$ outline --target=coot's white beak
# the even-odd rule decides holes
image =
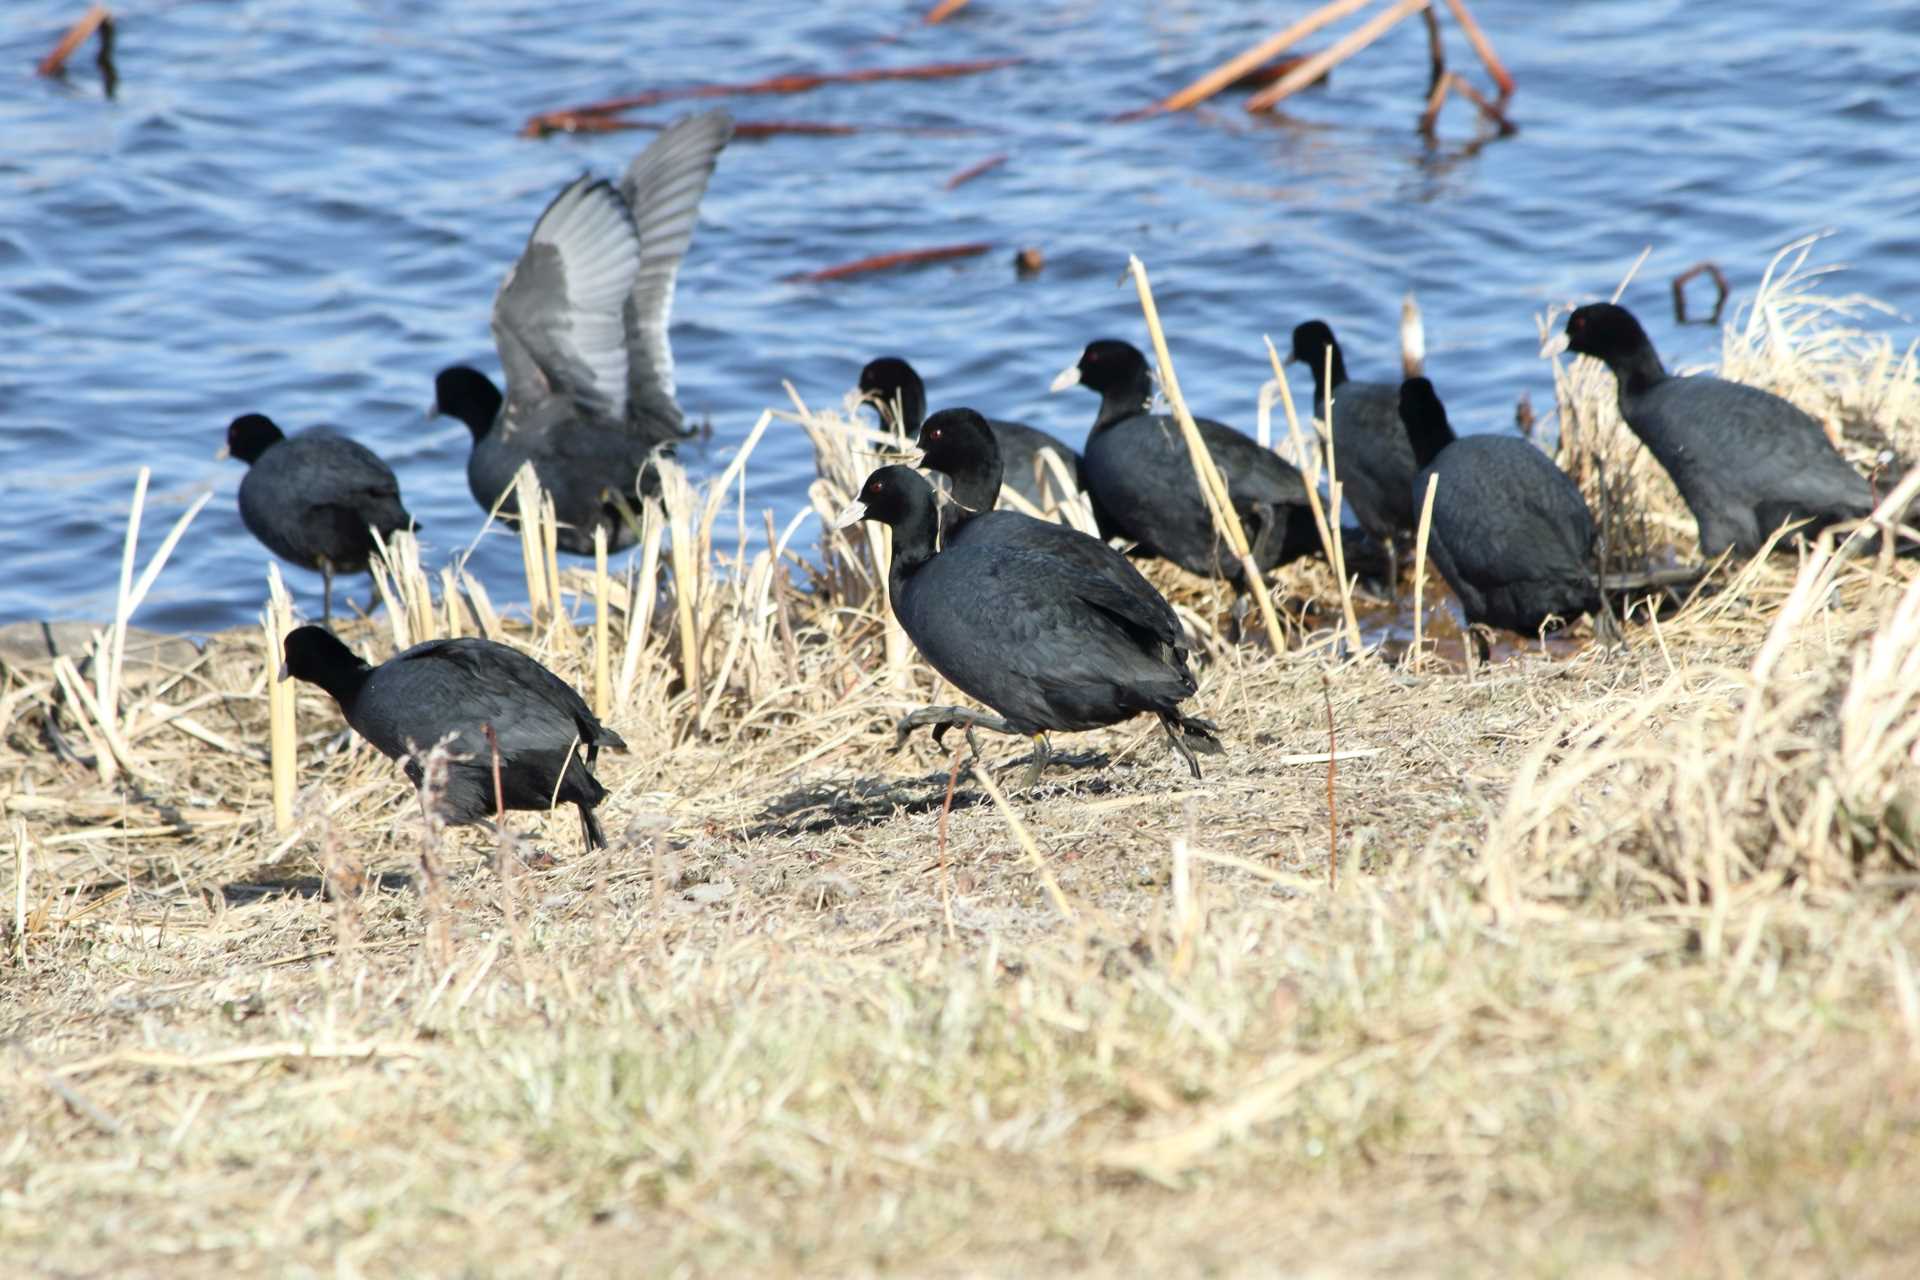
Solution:
[[[1052,394],[1081,384],[1082,380],[1078,362],[1069,366],[1053,379],[1049,389]]]
[[[839,513],[834,522],[834,528],[847,528],[865,519],[867,514],[867,508],[864,502],[856,500],[850,503]]]
[[[289,666],[284,660],[278,670],[278,681],[283,682],[291,678]]]
[[[437,400],[428,405],[425,410],[425,417],[429,420],[433,420],[441,416],[442,410]]]
[[[1539,350],[1539,357],[1547,358],[1568,352],[1570,343],[1568,336],[1564,330],[1547,338],[1542,344]]]
[[[216,452],[214,456],[214,460],[219,461],[223,461],[227,460],[232,456],[229,446],[223,444]]]

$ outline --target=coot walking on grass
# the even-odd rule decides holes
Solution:
[[[475,437],[467,471],[471,491],[483,509],[515,514],[512,483],[521,465],[530,461],[555,504],[561,549],[591,554],[595,527],[606,527],[610,549],[635,540],[627,518],[653,451],[684,435],[667,329],[677,270],[695,229],[700,200],[733,124],[727,111],[715,110],[677,120],[634,160],[618,186],[583,175],[564,188],[541,215],[519,260],[501,284],[493,304],[492,327],[507,383],[505,397],[484,374],[463,365],[443,370],[436,378],[436,409],[463,420]]]
[[[1868,516],[1875,504],[1870,484],[1837,453],[1819,422],[1786,400],[1762,389],[1706,375],[1679,377],[1667,373],[1645,332],[1630,312],[1614,304],[1592,304],[1574,310],[1563,331],[1541,349],[1544,356],[1568,350],[1602,359],[1617,379],[1620,415],[1671,476],[1696,519],[1702,553],[1711,558],[1731,548],[1742,556],[1755,555],[1782,523],[1804,521],[1808,536],[1831,523]]]
[[[1076,487],[1081,487],[1079,454],[1049,434],[1022,423],[1002,420],[988,420],[1000,452],[1004,481],[1035,507],[1044,509],[1046,503],[1040,480],[1043,464],[1038,456],[1043,450],[1053,450]],[[864,400],[874,405],[884,424],[906,436],[918,439],[926,416],[926,393],[921,377],[905,359],[887,355],[871,361],[862,369],[857,386]],[[1049,488],[1059,488],[1049,467],[1046,472]],[[999,497],[996,489],[992,500],[979,510],[990,510]]]
[[[896,464],[872,472],[839,522],[843,526],[868,518],[892,526],[893,547],[888,579],[894,613],[927,662],[957,688],[999,713],[997,717],[959,707],[931,707],[905,717],[897,726],[901,740],[917,725],[934,725],[936,740],[949,727],[980,728],[1032,738],[1035,752],[1024,782],[1036,781],[1049,755],[1044,734],[1109,726],[1139,714],[1157,715],[1174,749],[1198,778],[1196,753],[1221,750],[1214,726],[1177,710],[1198,688],[1176,636],[1167,634],[1162,614],[1143,606],[1135,593],[1072,561],[1030,546],[986,542],[935,551],[937,518],[933,488],[917,471]]]
[[[1243,583],[1243,568],[1218,538],[1175,417],[1149,413],[1153,378],[1142,352],[1122,340],[1098,340],[1088,345],[1078,363],[1063,371],[1051,384],[1054,391],[1081,384],[1101,394],[1101,405],[1083,454],[1082,478],[1108,529],[1139,544],[1141,552],[1167,559],[1196,574],[1224,578],[1243,591],[1258,585]],[[1286,563],[1321,548],[1302,477],[1296,468],[1238,431],[1215,421],[1196,419],[1200,434],[1224,480],[1261,572]]]
[[[1153,631],[1184,660],[1187,645],[1178,618],[1166,600],[1124,555],[1102,540],[1067,525],[1031,517],[1019,512],[991,509],[1002,485],[1002,468],[997,439],[988,422],[974,410],[962,408],[942,410],[927,418],[919,433],[923,452],[919,466],[945,474],[951,480],[953,501],[942,509],[942,546],[996,545],[1025,548],[1050,554],[1132,596],[1143,616],[1153,618]]]
[[[1594,616],[1596,631],[1610,639],[1614,634],[1597,586],[1594,553],[1595,527],[1589,510],[1575,483],[1533,444],[1519,437],[1484,434],[1456,437],[1430,381],[1422,377],[1405,380],[1399,391],[1399,413],[1421,472],[1414,486],[1423,495],[1430,476],[1438,476],[1429,539],[1429,553],[1463,608],[1469,625],[1486,624],[1533,637],[1546,625],[1566,623],[1586,612]],[[1484,638],[1476,636],[1483,657],[1487,651]]]
[[[235,418],[228,428],[226,452],[249,465],[238,492],[239,511],[246,528],[273,553],[303,568],[319,570],[324,582],[323,618],[330,621],[333,573],[365,571],[376,550],[373,529],[384,539],[416,524],[403,506],[396,477],[384,461],[367,448],[325,426],[312,427],[288,437],[266,415],[248,414]]]
[[[601,747],[625,749],[623,738],[601,724],[573,688],[536,661],[504,645],[478,638],[435,640],[411,647],[377,667],[368,665],[327,629],[305,625],[286,636],[282,677],[292,676],[318,685],[333,696],[351,727],[387,757],[403,761],[406,775],[418,788],[424,779],[423,759],[444,740],[452,757],[434,804],[441,819],[454,824],[483,822],[500,809],[546,810],[561,802],[578,805],[586,847],[604,847],[604,835],[592,811],[608,794],[591,771]],[[490,724],[498,744],[500,796],[495,796],[494,749],[484,729]]]
[[[1416,531],[1414,476],[1418,470],[1399,416],[1399,388],[1391,383],[1357,382],[1349,380],[1341,350],[1328,324],[1316,319],[1298,325],[1293,332],[1290,360],[1306,364],[1315,383],[1315,412],[1325,421],[1328,417],[1327,355],[1331,352],[1332,430],[1336,471],[1346,500],[1364,532],[1387,547],[1397,569],[1397,536]]]

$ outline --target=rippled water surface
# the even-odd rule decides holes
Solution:
[[[921,28],[914,3],[634,3],[160,3],[128,7],[118,36],[119,97],[103,101],[89,49],[62,84],[30,73],[80,4],[14,0],[0,16],[0,413],[0,620],[109,614],[128,502],[139,466],[154,470],[145,549],[197,493],[215,490],[137,621],[197,632],[253,619],[267,555],[243,530],[233,501],[243,467],[212,461],[230,417],[259,409],[290,427],[331,420],[390,459],[434,561],[466,546],[482,522],[464,483],[465,429],[423,417],[436,368],[460,360],[497,368],[487,325],[492,293],[548,197],[583,167],[612,173],[648,140],[641,132],[533,141],[515,135],[530,112],[637,90],[817,70],[1019,55],[1024,65],[971,79],[858,85],[728,102],[740,119],[861,124],[855,136],[737,140],[722,157],[679,291],[673,335],[683,404],[714,431],[688,458],[697,473],[720,467],[788,378],[812,401],[835,403],[869,356],[895,350],[920,363],[935,404],[966,403],[1082,438],[1094,399],[1045,391],[1091,336],[1144,337],[1132,290],[1115,287],[1129,251],[1146,259],[1195,408],[1249,427],[1265,364],[1259,337],[1322,314],[1343,337],[1355,376],[1392,376],[1398,298],[1413,288],[1427,312],[1431,371],[1463,427],[1503,427],[1520,391],[1551,401],[1532,317],[1544,304],[1607,292],[1644,244],[1654,252],[1630,296],[1670,362],[1710,355],[1714,332],[1674,326],[1664,282],[1683,265],[1713,257],[1746,292],[1774,249],[1805,232],[1833,228],[1821,259],[1852,264],[1847,284],[1909,310],[1919,275],[1920,8],[1850,2],[1840,23],[1788,0],[1568,3],[1476,0],[1475,10],[1519,80],[1516,137],[1471,150],[1472,115],[1451,103],[1434,153],[1412,131],[1428,73],[1422,28],[1409,22],[1273,119],[1251,120],[1230,95],[1208,112],[1116,126],[1105,119],[1169,91],[1311,5],[978,0],[945,26]],[[877,252],[985,240],[996,250],[963,263],[810,286],[781,277]],[[798,429],[778,425],[753,457],[750,501],[788,512],[801,505],[812,458]],[[488,537],[473,562],[503,598],[517,591],[517,545]],[[1045,250],[1045,272],[1018,283],[1009,257],[1025,244]],[[1000,152],[1007,163],[952,191],[948,176]],[[289,571],[303,604],[317,611],[318,575]],[[1448,32],[1454,66],[1479,74],[1456,30]]]

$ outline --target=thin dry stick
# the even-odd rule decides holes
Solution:
[[[1144,265],[1138,257],[1130,255],[1129,264],[1155,351],[1164,388],[1188,448],[1190,459],[1217,529],[1221,531],[1241,565],[1247,589],[1255,596],[1274,653],[1285,652],[1283,635],[1279,621],[1224,482],[1209,453],[1181,393]]]
[[[884,253],[822,269],[792,273],[780,278],[782,282],[811,283],[827,282],[877,271],[922,265],[961,258],[974,257],[988,252],[995,246],[988,242],[970,242],[961,244]]]
[[[291,678],[280,678],[285,637],[292,631],[291,602],[276,564],[269,563],[269,601],[264,624],[267,651],[265,669],[268,674],[269,748],[272,803],[276,833],[284,835],[293,829],[297,750],[296,689]]]
[[[1168,97],[1128,118],[1132,118],[1189,108],[1220,92],[1241,77],[1311,34],[1365,6],[1372,0],[1332,0],[1273,36],[1255,45]]]
[[[1327,718],[1329,741],[1327,767],[1327,797],[1329,816],[1329,857],[1328,884],[1330,890],[1337,890],[1338,846],[1337,835],[1338,831],[1335,784],[1338,756],[1335,738],[1335,724],[1330,694],[1330,681],[1323,671],[1321,681]]]
[[[111,23],[109,12],[104,5],[95,4],[69,28],[52,51],[41,60],[36,69],[39,75],[51,77],[59,75],[74,52],[105,23]]]
[[[1400,333],[1403,368],[1403,376],[1407,378],[1422,376],[1426,349],[1424,326],[1421,310],[1414,294],[1410,290],[1403,298],[1401,314]]]
[[[1499,90],[1499,101],[1503,106],[1515,90],[1515,82],[1497,56],[1484,32],[1467,8],[1464,0],[1447,0],[1448,6],[1460,24],[1475,52],[1479,56]]]
[[[1007,153],[997,153],[954,174],[946,180],[944,186],[945,190],[952,190],[1004,164],[1008,158]]]
[[[993,800],[1021,847],[1033,864],[1047,894],[1063,920],[1070,924],[1076,923],[1076,914],[1050,870],[1041,852],[1008,800],[1000,790],[983,764],[975,763],[971,771]]]
[[[14,824],[14,839],[16,854],[16,875],[14,901],[14,925],[13,934],[16,961],[21,961],[25,959],[28,884],[30,865],[30,850],[26,825],[24,819],[16,818]]]
[[[1296,454],[1303,464],[1310,458],[1280,360],[1270,337],[1263,337]],[[1331,564],[1336,539],[1329,525],[1327,510],[1321,504],[1317,487],[1317,476],[1309,476],[1304,486],[1322,543]],[[1343,575],[1339,582],[1344,621],[1352,647],[1356,653],[1364,647],[1351,597],[1351,590]]]
[[[596,525],[594,533],[595,579],[594,663],[594,695],[596,716],[604,721],[611,718],[610,663],[610,618],[607,533],[605,525]]]
[[[1350,602],[1351,588],[1344,555],[1344,531],[1342,519],[1343,489],[1337,468],[1337,453],[1334,427],[1335,395],[1332,368],[1334,347],[1330,342],[1324,350],[1323,384],[1326,388],[1325,407],[1326,454],[1329,497],[1328,524],[1333,537],[1328,552],[1348,615],[1352,613]],[[1349,635],[1357,647],[1359,643],[1357,629]]]
[[[946,931],[950,940],[957,935],[952,910],[952,901],[947,852],[948,846],[948,821],[954,797],[962,755],[965,749],[964,745],[955,749],[938,825],[938,849],[941,899]]]
[[[1427,6],[1431,0],[1401,0],[1396,5],[1376,16],[1326,50],[1308,59],[1272,86],[1249,99],[1245,109],[1250,112],[1263,112],[1318,79],[1334,66],[1370,44],[1399,21]]]
[[[1428,476],[1417,531],[1414,581],[1413,585],[1414,601],[1412,664],[1417,671],[1423,660],[1422,637],[1426,562],[1438,474]]]
[[[970,0],[941,0],[926,14],[923,20],[927,25],[937,24],[961,9],[967,4]]]

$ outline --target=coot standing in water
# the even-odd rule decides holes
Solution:
[[[1429,535],[1429,554],[1462,606],[1469,626],[1490,625],[1533,637],[1549,624],[1559,625],[1590,612],[1598,634],[1609,641],[1617,635],[1600,599],[1594,557],[1595,527],[1589,510],[1575,483],[1532,443],[1519,437],[1479,434],[1456,437],[1430,381],[1420,376],[1401,385],[1399,412],[1421,471],[1414,490],[1424,494],[1430,476],[1438,476]],[[1483,658],[1487,652],[1485,638],[1474,634]]]
[[[1621,417],[1667,471],[1696,519],[1701,550],[1710,559],[1731,548],[1742,556],[1754,556],[1782,524],[1801,521],[1808,536],[1831,523],[1865,517],[1875,506],[1871,485],[1834,448],[1818,421],[1788,401],[1762,389],[1707,375],[1670,376],[1634,315],[1615,304],[1591,304],[1572,311],[1564,330],[1543,345],[1543,356],[1569,350],[1603,360],[1615,376]]]
[[[293,677],[318,685],[334,697],[350,726],[389,759],[402,760],[407,777],[419,788],[424,778],[423,759],[444,740],[450,754],[444,784],[435,800],[437,815],[451,824],[482,823],[499,810],[548,810],[560,802],[578,805],[586,847],[603,848],[606,839],[592,811],[608,794],[591,771],[601,748],[625,749],[623,738],[600,723],[573,687],[529,657],[503,645],[480,638],[434,640],[412,647],[376,667],[368,665],[326,628],[305,625],[286,636],[281,678]],[[495,793],[494,748],[485,728],[490,725],[498,746],[500,794]]]
[[[1040,452],[1050,450],[1056,454],[1076,487],[1081,487],[1079,454],[1049,434],[1022,423],[988,419],[1002,458],[1003,480],[1035,507],[1044,509],[1046,503],[1040,480]],[[912,365],[900,357],[886,356],[871,360],[860,372],[858,388],[864,401],[873,405],[887,427],[918,441],[926,413],[926,391],[922,380]],[[998,498],[997,489],[993,500],[982,510],[990,510]]]
[[[367,448],[326,426],[311,427],[288,438],[272,420],[261,414],[245,414],[229,423],[225,453],[249,464],[238,493],[238,507],[245,527],[273,553],[303,568],[319,570],[324,582],[323,619],[330,621],[333,574],[364,572],[377,549],[372,530],[384,538],[417,525],[403,506],[396,477],[384,461]]]
[[[696,226],[699,203],[733,126],[729,113],[719,109],[675,120],[631,164],[618,186],[584,175],[565,187],[541,215],[517,264],[506,274],[493,303],[492,328],[507,383],[504,396],[487,376],[465,365],[444,369],[436,378],[436,410],[460,418],[475,436],[467,471],[470,489],[482,509],[514,516],[513,477],[528,460],[554,501],[561,549],[591,554],[595,527],[606,528],[610,550],[635,540],[628,514],[652,454],[685,435],[667,330],[677,271]]]
[[[1196,753],[1220,751],[1216,728],[1177,709],[1198,687],[1175,638],[1166,635],[1162,619],[1131,592],[1058,556],[1026,546],[983,543],[936,552],[937,519],[933,486],[912,468],[896,465],[873,471],[838,523],[843,527],[865,518],[892,526],[893,548],[888,580],[894,614],[927,662],[958,689],[1000,713],[997,717],[960,707],[933,707],[911,714],[898,724],[900,739],[918,725],[934,725],[936,740],[949,727],[980,728],[1032,738],[1035,752],[1023,782],[1035,782],[1050,755],[1045,733],[1096,729],[1146,713],[1158,717],[1172,748],[1199,777]]]

